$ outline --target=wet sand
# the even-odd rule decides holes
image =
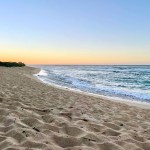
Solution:
[[[150,110],[133,106],[130,106],[126,104],[107,100],[97,97],[53,87],[42,83],[32,75],[40,71],[37,69],[28,67],[18,68],[10,68],[0,67],[0,149],[11,150],[35,150],[39,149],[46,150],[115,150],[150,150]]]

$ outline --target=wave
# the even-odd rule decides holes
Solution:
[[[47,71],[43,70],[42,70],[37,74],[35,75],[40,76],[48,76],[48,75]]]
[[[107,96],[116,97],[120,98],[133,100],[150,102],[150,86],[149,81],[150,77],[148,73],[150,72],[150,68],[145,68],[148,69],[142,68],[137,68],[139,69],[134,68],[127,67],[124,66],[123,68],[119,67],[116,70],[116,65],[113,69],[112,65],[111,67],[103,67],[91,66],[93,67],[87,66],[80,66],[76,67],[72,66],[71,67],[61,66],[51,66],[43,67],[42,65],[42,69],[37,75],[39,79],[48,84],[59,86],[76,90],[78,90],[90,93],[102,95]]]

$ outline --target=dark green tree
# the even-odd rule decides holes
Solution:
[[[0,60],[0,66],[9,67],[21,67],[25,66],[25,64],[21,62],[16,63],[18,62],[1,62]]]

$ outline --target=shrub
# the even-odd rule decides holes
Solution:
[[[21,67],[25,66],[25,64],[21,62],[16,63],[18,62],[0,62],[0,66],[9,67]]]

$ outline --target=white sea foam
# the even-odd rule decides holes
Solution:
[[[115,97],[126,99],[150,102],[150,66],[40,66],[42,69],[39,74],[37,74],[38,78],[44,82],[53,85],[55,85],[67,88],[86,92],[101,95]]]
[[[35,75],[39,76],[48,76],[48,74],[45,70],[41,70],[38,74]]]

